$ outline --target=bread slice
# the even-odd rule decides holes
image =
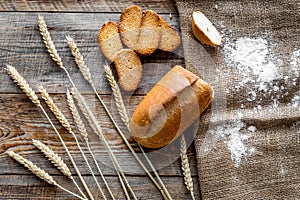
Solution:
[[[149,148],[160,148],[172,142],[184,132],[184,130],[188,128],[210,104],[213,98],[213,90],[210,85],[202,80],[197,76],[179,66],[176,66],[171,70],[157,83],[140,103],[137,107],[132,116],[130,126],[131,136],[140,144]]]
[[[111,61],[115,61],[114,60],[118,51],[119,51],[124,48],[123,47],[120,37],[118,27],[116,23],[114,22],[108,21],[110,22],[106,22],[101,28],[98,35],[98,43],[101,49],[101,50],[107,59]]]
[[[116,59],[114,61],[118,77],[118,80],[120,85],[123,90],[128,92],[133,91],[138,87],[141,81],[142,77],[142,65],[140,60],[136,53],[133,50],[129,49],[123,49],[117,53]]]
[[[178,48],[179,44],[180,46],[181,41],[180,37],[176,30],[173,29],[163,18],[159,16],[161,26],[162,30],[162,34],[158,49],[165,51],[171,52]]]
[[[217,46],[221,44],[222,43],[222,39],[219,33],[215,27],[210,21],[203,13],[199,11],[194,11],[192,17],[192,29],[195,36],[198,40],[204,44],[206,44],[212,46]]]
[[[140,33],[138,43],[136,50],[137,53],[144,56],[147,56],[153,53],[158,47],[160,42],[162,30],[161,32],[160,20],[159,17],[157,13],[151,10],[148,10],[144,12],[142,19],[142,24],[140,28]]]
[[[120,24],[119,22],[120,28],[120,32],[122,36],[122,40],[127,47],[133,50],[137,49],[139,35],[140,33],[140,29],[142,22],[142,15],[143,17],[142,9],[138,6],[133,5],[133,6],[126,8],[122,13],[120,17]]]

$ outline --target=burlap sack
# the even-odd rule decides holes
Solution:
[[[211,107],[202,115],[199,129],[195,141],[200,186],[203,199],[300,199],[300,104],[299,100],[300,31],[300,1],[296,0],[270,1],[261,1],[257,0],[249,1],[204,1],[178,0],[177,4],[180,17],[181,29],[185,59],[187,68],[197,73],[206,81],[212,84],[215,90],[215,100]],[[205,46],[198,42],[191,32],[191,20],[192,12],[197,10],[202,11],[214,24],[221,33],[223,38],[223,45],[216,48]],[[253,62],[249,62],[249,56],[252,56]],[[255,51],[254,53],[247,51],[247,49]],[[244,57],[243,52],[249,53]]]

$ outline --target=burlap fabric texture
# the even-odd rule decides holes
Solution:
[[[299,97],[299,64],[300,58],[296,51],[300,49],[300,1],[285,0],[281,1],[261,1],[257,0],[245,1],[204,1],[178,0],[177,4],[180,17],[181,29],[186,68],[200,75],[203,79],[212,84],[215,90],[215,99],[212,105],[202,116],[195,142],[200,187],[203,199],[300,199],[300,108]],[[192,12],[197,10],[202,11],[214,24],[221,33],[223,38],[223,44],[216,48],[205,46],[198,42],[191,32],[191,20]],[[256,66],[244,66],[243,60],[236,61],[237,57],[232,54],[239,54],[242,50],[237,47],[246,40],[258,43],[262,40],[263,46],[258,44],[258,48],[267,46],[268,52],[264,52],[266,61],[261,64],[271,63],[273,67],[266,69],[265,75],[273,77],[264,77],[264,83],[257,79],[261,72],[254,72]],[[261,58],[260,54],[257,59]]]

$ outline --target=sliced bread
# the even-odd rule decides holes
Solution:
[[[140,60],[136,53],[133,50],[129,49],[123,49],[117,53],[114,63],[116,68],[118,79],[120,85],[123,90],[128,92],[133,91],[138,87],[141,81],[142,77],[142,65]]]
[[[162,32],[161,38],[158,49],[165,51],[171,52],[178,48],[179,44],[180,46],[181,41],[180,37],[176,30],[173,29],[163,18],[159,16]]]
[[[148,10],[143,13],[142,22],[140,29],[140,33],[138,43],[136,50],[137,53],[144,56],[147,56],[153,53],[158,47],[160,42],[162,30],[161,32],[160,20],[159,17],[157,13],[151,10]]]
[[[101,50],[107,59],[111,61],[114,61],[115,58],[117,53],[124,48],[121,41],[117,24],[114,22],[108,21],[110,22],[106,22],[101,28],[98,35],[98,43],[101,49]]]
[[[120,17],[120,21],[119,26],[120,24],[120,32],[122,36],[122,40],[127,47],[133,50],[137,49],[139,35],[140,33],[140,29],[142,22],[142,15],[143,17],[142,9],[138,6],[133,5],[127,8],[123,11]]]
[[[219,33],[215,27],[211,22],[203,13],[199,11],[194,11],[192,17],[192,30],[195,36],[198,40],[204,44],[212,46],[217,46],[221,44],[222,43],[222,39]]]

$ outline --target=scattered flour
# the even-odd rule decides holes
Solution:
[[[241,163],[243,158],[246,157],[253,155],[256,151],[255,147],[251,146],[252,145],[247,144],[247,140],[250,138],[252,133],[256,131],[256,127],[252,125],[250,126],[246,129],[246,125],[244,124],[239,115],[238,119],[229,122],[223,123],[209,130],[208,133],[224,140],[224,143],[229,151],[230,151],[232,161],[237,168],[239,167]]]
[[[291,55],[290,60],[290,65],[289,76],[287,76],[285,77],[285,81],[288,81],[288,79],[291,79],[291,84],[295,86],[297,85],[297,83],[300,73],[300,49],[295,49]],[[300,88],[294,95],[291,100],[288,106],[291,106],[295,108],[299,108],[300,106]]]
[[[298,108],[299,110],[300,104],[300,89],[292,98],[290,102],[289,101],[288,106],[290,106],[294,108]]]
[[[291,73],[293,73],[297,76],[299,76],[300,70],[299,72],[300,58],[300,49],[296,50],[294,50],[291,56],[290,61]]]
[[[268,101],[272,102],[272,107],[278,107],[280,100],[289,94],[288,90],[289,86],[296,86],[299,79],[300,71],[300,49],[295,49],[291,54],[288,72],[284,72],[282,67],[283,61],[274,54],[273,47],[275,44],[263,38],[258,37],[254,38],[243,37],[238,39],[234,42],[231,42],[227,35],[225,41],[223,51],[226,63],[228,67],[236,68],[239,74],[236,78],[237,82],[231,90],[238,92],[242,90],[246,91],[247,96],[245,100],[254,105],[254,110],[258,112],[262,107],[264,101]],[[298,97],[297,93],[290,104],[294,106],[299,106]],[[240,107],[245,109],[245,104],[241,103]],[[231,93],[230,88],[225,92]],[[284,85],[280,80],[284,80]]]
[[[286,173],[286,170],[284,168],[280,168],[280,173],[283,177]]]
[[[267,98],[273,100],[273,107],[276,107],[278,104],[278,97],[281,95],[274,92],[274,89],[278,91],[279,87],[275,81],[281,78],[280,67],[279,67],[283,62],[275,56],[272,51],[272,44],[263,38],[253,38],[243,37],[238,39],[233,43],[226,39],[223,50],[224,52],[226,62],[229,67],[233,67],[237,69],[239,73],[238,81],[233,89],[238,92],[242,89],[247,92],[247,96],[246,100],[254,105],[254,111],[260,111],[262,102]],[[241,108],[245,108],[245,105],[241,103]],[[227,91],[228,93],[231,91]],[[271,93],[275,93],[274,95]]]

